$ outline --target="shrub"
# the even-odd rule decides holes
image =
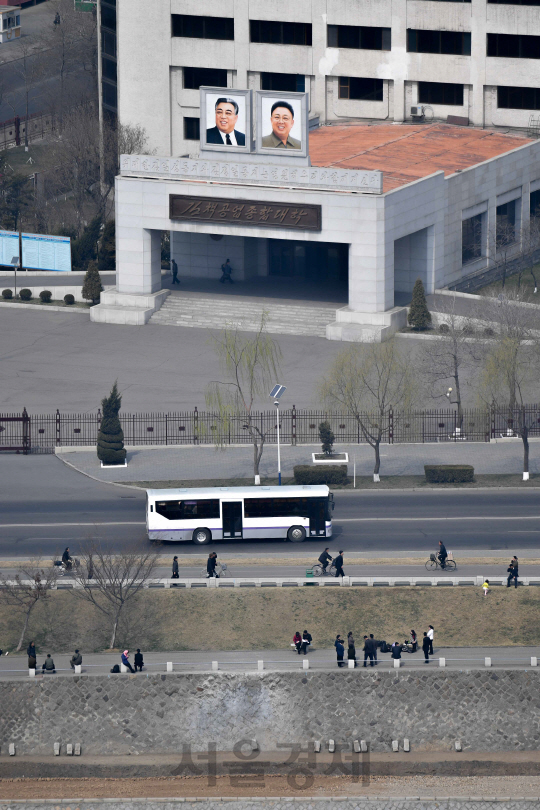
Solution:
[[[74,304],[75,303],[75,299],[73,295],[74,294],[66,294],[63,299],[65,304],[69,306]]]
[[[413,290],[411,303],[408,315],[408,322],[415,330],[425,330],[431,325],[432,317],[428,309],[426,300],[424,287],[420,278],[418,278],[415,283]]]
[[[319,424],[319,434],[320,440],[322,444],[322,452],[327,455],[331,455],[333,450],[333,445],[335,440],[335,436],[328,421],[324,421]]]
[[[450,328],[448,324],[446,323],[441,323],[439,326],[439,331],[442,333],[446,334],[450,332]]]
[[[474,330],[473,326],[469,324],[465,324],[462,331],[464,335],[472,335],[474,334]]]
[[[328,485],[335,484],[348,484],[347,465],[324,465],[318,466],[298,465],[294,467],[294,477],[297,484],[302,485],[311,485],[324,484]]]
[[[44,290],[39,293],[39,297],[40,297],[42,303],[50,303],[52,296],[52,292],[49,290]]]
[[[470,465],[424,465],[426,481],[430,483],[461,483],[472,482],[474,479],[474,467]]]
[[[99,301],[100,294],[103,289],[100,276],[97,265],[95,261],[90,261],[86,273],[82,289],[82,297],[86,300],[91,300],[93,304]]]
[[[105,464],[124,464],[126,456],[126,452],[123,440],[124,436],[118,414],[121,406],[121,396],[118,392],[117,387],[117,383],[115,382],[111,391],[110,395],[102,400],[102,421],[98,435],[97,450],[97,457]]]
[[[490,327],[486,327],[484,330],[484,335],[488,337],[492,337],[496,334],[495,333],[494,329]]]
[[[12,299],[13,295],[13,291],[10,289],[4,289],[2,292],[2,297],[6,300]]]
[[[20,290],[20,299],[24,301],[28,301],[32,299],[32,294],[31,290],[27,288],[24,288]]]

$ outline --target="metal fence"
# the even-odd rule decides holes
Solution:
[[[449,442],[488,442],[494,438],[514,436],[524,414],[530,436],[540,436],[540,405],[528,405],[524,411],[466,409],[460,419],[454,409],[398,412],[390,409],[382,421],[382,441],[389,444]],[[102,413],[64,414],[57,410],[56,414],[32,415],[25,411],[18,414],[0,414],[0,451],[46,453],[54,452],[55,447],[78,446],[96,446]],[[125,445],[214,445],[220,425],[217,415],[195,408],[191,411],[172,413],[120,413]],[[366,443],[359,421],[354,415],[297,409],[293,406],[290,410],[280,411],[280,440],[286,444],[319,444],[319,424],[326,420],[330,422],[337,444]],[[220,429],[225,444],[236,445],[249,443],[249,435],[244,418],[238,416],[228,422],[226,431]],[[276,411],[264,411],[254,414],[253,419],[271,445],[277,441]],[[362,414],[362,418],[377,422],[376,414]]]
[[[29,114],[28,118],[19,116],[0,123],[0,150],[21,145],[25,140],[26,135],[29,142],[42,139],[47,135],[55,131],[56,127],[56,122],[54,116],[50,113],[38,113]]]

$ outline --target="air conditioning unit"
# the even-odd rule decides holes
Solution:
[[[412,106],[410,109],[410,113],[412,118],[423,118],[424,116],[423,107],[421,106]]]

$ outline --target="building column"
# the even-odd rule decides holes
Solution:
[[[472,86],[472,97],[471,124],[481,127],[485,125],[484,118],[484,87],[486,83],[486,60],[487,38],[486,0],[471,0],[471,46],[470,69],[470,82]]]
[[[404,121],[408,115],[405,109],[405,80],[408,75],[407,30],[407,0],[392,0],[392,27],[391,31],[392,43],[392,49],[390,53],[391,63],[391,75],[393,80],[394,102],[394,121],[399,122]]]
[[[122,229],[117,237],[116,265],[117,269],[117,292],[146,295],[157,292],[161,289],[161,231],[142,228],[131,227]],[[130,232],[128,238],[126,231]]]

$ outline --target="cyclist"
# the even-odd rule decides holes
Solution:
[[[67,571],[71,571],[73,562],[70,552],[69,547],[66,547],[66,548],[62,556],[62,562],[64,566]]]
[[[441,568],[441,569],[445,569],[446,564],[446,560],[448,556],[447,550],[446,550],[445,546],[442,541],[439,541],[439,551],[438,556]]]
[[[329,547],[326,547],[317,560],[322,564],[323,573],[327,573],[326,572],[327,567],[331,561],[332,562],[333,558],[328,554]]]

